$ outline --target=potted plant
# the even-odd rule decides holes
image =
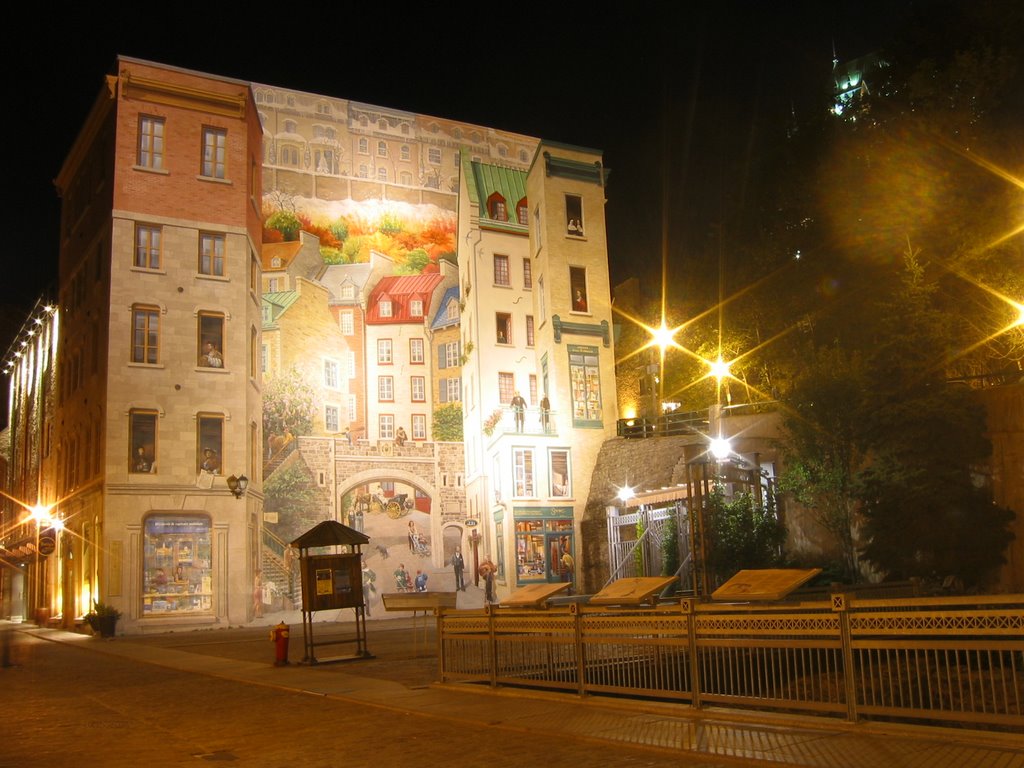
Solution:
[[[99,633],[101,637],[107,638],[115,636],[116,624],[121,615],[120,611],[110,605],[94,601],[94,605],[93,610],[86,614],[84,618],[89,624],[93,631]]]

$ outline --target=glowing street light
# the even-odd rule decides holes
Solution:
[[[720,356],[716,361],[708,363],[711,375],[719,382],[730,375],[731,362],[723,361]]]
[[[626,503],[635,496],[634,489],[628,486],[623,486],[625,487],[620,488],[617,495],[618,498],[621,502]]]
[[[720,436],[710,440],[709,448],[713,456],[718,460],[723,460],[729,457],[732,452],[731,440]]]

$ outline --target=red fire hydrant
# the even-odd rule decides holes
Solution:
[[[275,666],[284,666],[288,664],[289,626],[282,622],[272,628],[270,635],[271,640],[275,645]]]

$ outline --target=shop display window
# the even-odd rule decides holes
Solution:
[[[143,616],[212,613],[213,582],[211,563],[211,526],[209,518],[198,516],[166,515],[154,515],[147,518],[144,525],[143,594]]]

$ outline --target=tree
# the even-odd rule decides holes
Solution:
[[[312,418],[311,414],[315,412],[316,396],[314,391],[297,370],[293,369],[272,379],[265,383],[263,393],[263,427],[265,436],[284,435],[288,430],[294,436],[312,433]]]
[[[833,538],[840,557],[844,580],[855,583],[858,575],[857,554],[854,536],[855,516],[859,502],[857,494],[859,471],[863,463],[859,432],[864,402],[864,375],[859,357],[835,345],[817,350],[815,359],[796,382],[787,399],[788,415],[785,421],[787,436],[785,447],[786,465],[779,482],[780,490],[791,493],[796,500],[810,511],[816,521]]]
[[[776,515],[774,500],[769,494],[767,504],[758,504],[750,493],[741,493],[727,500],[723,486],[717,485],[707,497],[704,513],[705,541],[707,564],[712,581],[720,584],[740,570],[772,567],[780,561],[782,545],[786,535],[785,527]]]
[[[463,419],[461,405],[457,403],[449,403],[436,408],[433,413],[432,436],[435,441],[450,442],[461,442],[463,438]]]
[[[300,229],[302,225],[297,215],[293,212],[284,210],[280,210],[269,216],[263,227],[268,230],[274,230],[279,231],[285,241],[294,241],[298,239]]]
[[[861,551],[864,558],[892,578],[958,578],[967,586],[981,586],[1004,559],[1003,553],[1013,534],[1008,529],[1014,513],[993,504],[984,489],[977,487],[970,469],[988,455],[990,447],[984,436],[984,412],[966,387],[947,384],[941,363],[946,359],[948,317],[933,306],[934,286],[927,283],[916,253],[908,248],[902,279],[877,308],[876,345],[866,363],[872,407],[864,411],[863,437],[871,461],[861,474],[859,493],[863,506],[865,543]]]

